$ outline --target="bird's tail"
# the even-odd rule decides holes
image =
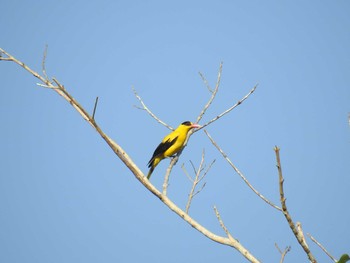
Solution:
[[[153,172],[155,167],[153,166],[152,165],[148,173],[147,178],[149,180],[151,176],[151,175]]]
[[[153,158],[149,161],[148,166],[150,169],[147,176],[147,179],[150,179],[151,175],[153,172],[155,168],[158,164],[160,162],[161,158],[157,157],[151,157]]]

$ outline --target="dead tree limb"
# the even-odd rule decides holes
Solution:
[[[283,212],[284,215],[292,231],[298,242],[301,246],[307,255],[310,261],[310,262],[315,263],[317,262],[306,243],[302,230],[300,226],[299,227],[294,223],[290,214],[287,208],[285,194],[284,196],[284,191],[283,186],[284,180],[282,172],[282,168],[280,158],[280,153],[279,155],[280,149],[276,145],[274,149],[276,155],[276,159],[279,178],[279,184],[280,200]]]
[[[213,233],[203,226],[181,209],[166,196],[155,187],[151,183],[120,145],[109,137],[97,124],[94,118],[80,105],[76,99],[72,97],[61,83],[53,77],[51,82],[48,78],[42,76],[22,62],[1,48],[0,49],[0,60],[13,62],[20,66],[39,80],[41,81],[40,86],[44,86],[51,89],[65,99],[96,131],[110,147],[118,157],[129,169],[138,181],[154,195],[160,199],[166,206],[198,231],[208,238],[218,243],[229,246],[235,249],[245,257],[249,261],[255,263],[259,262],[245,247],[230,235],[227,237],[220,236]]]

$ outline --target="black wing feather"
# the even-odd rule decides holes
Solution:
[[[164,142],[161,142],[155,150],[152,157],[148,163],[148,167],[150,168],[151,167],[153,162],[156,157],[162,154],[172,146],[176,141],[178,137],[177,135],[173,140],[168,140]]]

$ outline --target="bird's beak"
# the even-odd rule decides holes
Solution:
[[[202,126],[198,124],[192,124],[191,127],[194,128],[200,128]]]

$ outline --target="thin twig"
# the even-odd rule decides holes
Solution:
[[[193,181],[192,187],[190,193],[189,193],[187,202],[185,212],[188,214],[189,209],[193,198],[194,196],[194,192],[196,188],[196,187],[203,177],[200,180],[199,176],[202,170],[202,169],[204,162],[205,155],[205,151],[203,149],[202,154],[202,155],[199,167],[195,173],[195,178]],[[195,170],[193,163],[192,165],[194,169]]]
[[[220,225],[226,234],[227,236],[230,240],[234,240],[238,242],[239,241],[234,238],[233,237],[228,230],[223,221],[217,208],[215,207],[217,206],[214,206],[214,210],[217,218],[220,224]]]
[[[49,86],[45,84],[37,83],[36,84],[36,85],[44,88],[51,89],[61,89],[59,87],[55,86]]]
[[[202,110],[198,117],[197,118],[196,123],[200,123],[198,122],[200,121],[207,110],[208,109],[215,98],[219,88],[221,79],[222,67],[223,63],[221,61],[220,65],[217,80],[215,88],[209,100]]]
[[[189,161],[193,170],[194,174],[197,174],[197,170],[194,165],[192,161],[191,160]],[[194,181],[191,177],[192,182],[194,182]],[[203,151],[202,153],[202,158],[203,156]],[[200,170],[202,170],[201,168]]]
[[[194,181],[187,171],[185,166],[183,163],[181,167],[183,171],[189,180],[193,183]]]
[[[13,61],[12,58],[9,57],[8,53],[7,53],[2,49],[0,47],[0,61]],[[2,56],[5,55],[6,55],[6,57]]]
[[[326,252],[326,255],[332,259],[335,263],[339,261],[333,257],[325,248],[322,244],[317,241],[310,233],[307,233],[307,236],[316,244],[322,249],[325,254]]]
[[[281,255],[280,263],[283,263],[285,257],[287,253],[291,250],[291,246],[287,246],[283,252],[278,246],[276,242],[275,245],[275,246]]]
[[[17,64],[33,75],[35,77],[42,81],[44,83],[48,85],[51,84],[48,82],[47,84],[47,81],[41,76],[36,72],[30,68],[24,63],[18,60],[12,56],[7,52],[1,48],[0,49],[0,53],[3,54],[7,56],[6,58],[1,56],[0,55],[0,60],[9,61],[11,61]]]
[[[256,89],[258,84],[256,84],[249,92],[248,94],[247,94],[240,100],[235,104],[220,114],[215,117],[211,120],[206,123],[199,128],[194,131],[196,132],[204,128],[212,123],[225,115],[231,111],[245,101]]]
[[[46,43],[43,55],[42,64],[42,71],[44,76],[46,80],[49,80],[49,76],[48,78],[46,71],[46,66],[45,66],[47,55],[48,46]]]
[[[222,155],[223,157],[235,171],[243,180],[252,191],[257,195],[264,201],[271,206],[280,211],[282,211],[282,209],[270,201],[253,187],[251,184],[240,171],[232,162],[228,157],[226,153],[222,150],[206,130],[204,130],[205,134],[207,135],[211,142]]]
[[[202,191],[206,185],[206,182],[204,182],[199,190],[198,190],[193,194],[193,198],[194,197]]]
[[[204,76],[200,71],[199,74],[207,88],[210,93],[213,93],[213,91],[208,82]]]
[[[316,263],[317,262],[315,258],[306,244],[305,239],[303,238],[303,234],[301,231],[301,227],[298,231],[298,229],[295,225],[289,212],[286,205],[286,199],[284,195],[284,191],[283,187],[284,179],[283,177],[281,164],[279,151],[281,150],[279,149],[276,145],[274,149],[276,156],[276,160],[277,164],[276,165],[278,170],[279,178],[279,182],[280,200],[282,207],[283,213],[294,235],[312,263]]]
[[[166,171],[166,172],[164,179],[163,186],[163,190],[162,194],[166,196],[167,194],[167,190],[169,183],[170,175],[173,167],[177,162],[179,157],[177,154],[176,156],[172,158],[168,167]]]
[[[95,120],[95,114],[98,102],[99,97],[97,96],[95,101],[92,117],[92,119]]]
[[[64,85],[61,84],[56,78],[52,78],[52,79],[56,84],[59,88],[59,89],[64,90],[65,90]]]
[[[147,113],[159,123],[163,125],[169,129],[172,130],[174,130],[174,128],[167,124],[156,116],[146,105],[143,101],[141,97],[138,94],[135,88],[133,86],[132,89],[136,98],[137,98],[142,106],[142,108],[140,107],[134,106],[137,107],[139,109],[145,110]]]

